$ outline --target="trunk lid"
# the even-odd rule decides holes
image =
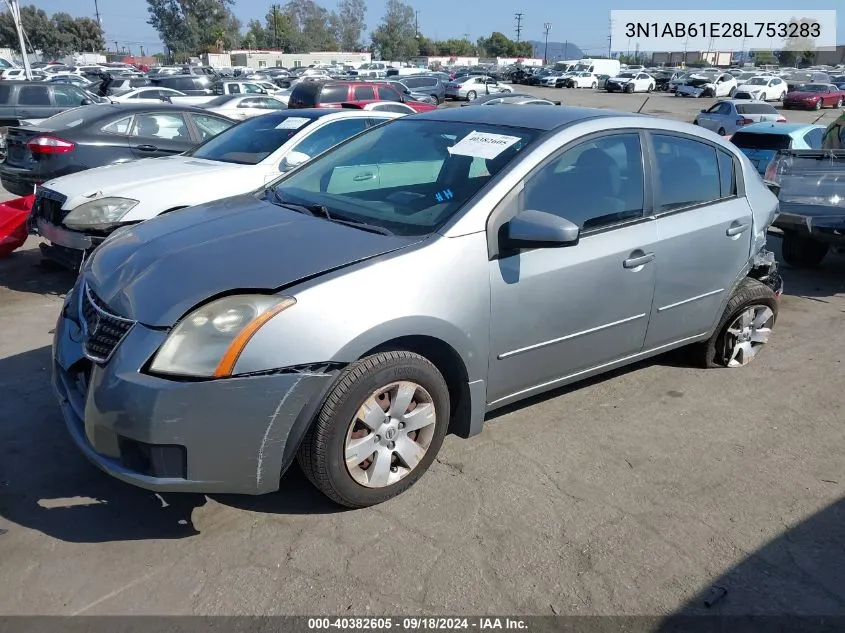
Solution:
[[[49,134],[53,131],[35,127],[9,127],[6,136],[7,153],[6,164],[12,167],[21,168],[29,168],[36,160],[33,156],[27,145],[29,141],[38,136],[45,134]]]

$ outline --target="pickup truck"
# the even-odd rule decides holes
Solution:
[[[819,265],[831,249],[845,253],[845,112],[826,129],[821,150],[780,150],[771,163],[764,177],[771,190],[777,194],[779,199],[779,211],[771,227],[782,232],[782,255],[785,262],[796,267],[814,267]]]
[[[227,95],[254,94],[267,94],[267,91],[258,84],[250,81],[222,81],[214,83],[211,87],[213,94],[209,95],[183,96],[168,97],[167,100],[175,104],[202,107],[207,103],[220,96]]]

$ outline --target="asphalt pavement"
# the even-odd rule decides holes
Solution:
[[[772,613],[845,615],[845,427],[842,423],[845,291],[845,259],[831,256],[818,271],[784,269],[786,289],[772,342],[749,368],[734,370],[701,370],[690,367],[682,353],[671,354],[514,406],[489,418],[481,435],[468,440],[449,437],[432,469],[409,492],[379,507],[343,512],[314,491],[295,467],[284,476],[280,492],[262,497],[158,495],[113,480],[89,464],[75,449],[65,429],[49,383],[51,335],[63,295],[72,285],[73,275],[42,266],[33,237],[23,250],[0,262],[0,584],[0,614],[513,614],[667,615],[675,613]],[[644,95],[597,95],[588,91],[538,90],[570,104],[637,109]],[[684,120],[711,100],[650,96],[648,110]],[[728,592],[711,610],[704,609],[704,597],[714,584]]]

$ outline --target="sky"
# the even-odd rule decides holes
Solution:
[[[550,22],[552,26],[548,41],[574,42],[587,54],[606,54],[611,9],[637,9],[636,5],[609,0],[594,0],[576,5],[540,0],[478,0],[456,3],[452,0],[405,0],[418,10],[419,28],[425,35],[439,39],[468,36],[473,41],[496,30],[515,40],[515,11],[523,14],[521,40],[543,40],[543,23]],[[136,54],[142,45],[147,53],[159,52],[163,49],[155,30],[147,24],[147,0],[97,0],[109,48],[113,48],[116,40],[121,48],[125,46]],[[840,0],[815,0],[809,3],[780,0],[745,0],[741,5],[744,10],[758,10],[761,22],[767,21],[766,14],[771,10],[794,10],[800,14],[799,7],[835,10],[838,4],[841,9],[837,15],[837,43],[845,43],[845,7]],[[33,5],[50,13],[62,11],[75,16],[94,16],[94,0],[19,0],[21,5]],[[268,0],[236,0],[233,11],[244,24],[251,18],[263,19],[272,2]],[[369,30],[379,24],[385,5],[384,0],[367,0]],[[683,8],[736,9],[740,6],[733,0],[713,0],[702,5],[694,4]],[[670,10],[680,8],[674,0],[658,0],[645,3],[640,8],[651,10]],[[336,0],[314,0],[329,9],[335,8]],[[627,42],[614,42],[613,51],[624,51]],[[285,0],[276,0],[281,6]]]

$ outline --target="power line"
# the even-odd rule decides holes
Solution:
[[[516,28],[515,26],[516,38],[516,42],[519,44],[522,30],[522,22],[524,14],[520,12],[516,13],[515,12]]]

